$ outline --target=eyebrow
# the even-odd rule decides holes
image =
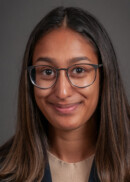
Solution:
[[[85,60],[91,62],[92,62],[88,57],[84,56],[82,57],[75,57],[68,60],[69,63],[72,64],[76,63],[76,62]],[[47,57],[41,57],[37,59],[36,62],[40,62],[41,61],[51,63],[55,63],[56,59]]]

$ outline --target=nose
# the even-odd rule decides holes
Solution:
[[[55,87],[55,96],[60,99],[62,99],[62,100],[67,98],[71,96],[72,94],[73,87],[72,86],[69,81],[67,76],[65,70],[60,70],[59,73]]]

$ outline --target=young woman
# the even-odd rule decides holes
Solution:
[[[45,16],[35,28],[32,33],[28,41],[24,57],[19,86],[18,109],[17,127],[15,135],[0,149],[0,177],[1,181],[34,182],[63,182],[67,181],[76,182],[128,182],[130,178],[128,165],[129,161],[129,145],[128,141],[129,135],[129,128],[130,110],[121,80],[116,57],[112,44],[106,32],[102,26],[93,16],[79,8],[70,8],[58,7]]]

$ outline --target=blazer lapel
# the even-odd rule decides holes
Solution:
[[[90,172],[89,181],[87,182],[100,182],[98,177],[95,165],[95,161],[93,161],[92,167]],[[49,164],[47,164],[45,168],[44,176],[41,182],[52,182],[51,174]]]
[[[92,165],[89,178],[88,182],[100,182],[99,178],[98,177],[96,168],[95,164],[95,160],[94,160]]]
[[[45,168],[44,174],[43,178],[41,182],[52,182],[51,174],[50,170],[49,163],[48,163]]]

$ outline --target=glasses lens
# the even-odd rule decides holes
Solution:
[[[55,83],[56,79],[56,70],[53,68],[49,66],[43,66],[39,65],[41,66],[37,66],[33,68],[32,67],[31,74],[31,78],[33,83],[37,86],[41,88],[48,88],[50,87]]]
[[[69,78],[72,84],[79,87],[85,87],[90,85],[94,82],[96,74],[95,68],[91,65],[83,64],[83,65],[81,64],[79,65],[75,65],[69,68],[68,73]]]

